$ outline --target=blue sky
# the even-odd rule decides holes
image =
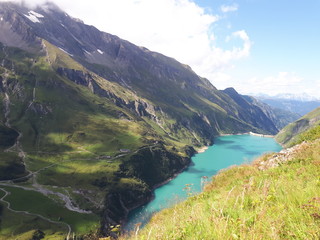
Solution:
[[[319,91],[320,85],[320,0],[219,0],[82,0],[75,1],[58,0],[52,0],[72,16],[82,19],[85,23],[93,25],[106,32],[114,34],[135,44],[164,54],[192,67],[200,76],[208,78],[218,89],[233,87],[241,93],[263,93],[271,95],[282,93],[306,93],[313,96],[320,97]],[[35,5],[46,0],[26,0],[25,2]]]
[[[234,86],[244,92],[263,91],[263,85],[255,87],[248,86],[248,90],[245,89],[246,81],[254,78],[259,81],[270,77],[270,84],[274,83],[271,78],[281,81],[281,76],[287,76],[288,80],[296,77],[302,80],[293,80],[291,84],[284,83],[285,88],[279,89],[282,91],[290,91],[296,93],[305,91],[313,95],[318,95],[318,90],[320,86],[320,25],[320,0],[314,0],[301,1],[297,0],[279,0],[275,1],[271,0],[214,1],[204,0],[195,1],[201,6],[207,9],[207,11],[218,12],[221,5],[235,5],[239,8],[233,12],[229,12],[225,18],[221,19],[214,28],[217,38],[217,44],[224,48],[228,47],[225,41],[225,36],[231,32],[241,29],[245,30],[253,44],[250,50],[250,56],[235,63],[233,68],[226,71],[232,78],[230,81]],[[265,90],[277,92],[278,89],[273,89],[267,86]],[[248,85],[255,81],[247,81]]]

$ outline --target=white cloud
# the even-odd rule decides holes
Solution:
[[[97,26],[98,28],[128,40],[138,45],[146,47],[153,51],[159,52],[174,58],[193,67],[193,63],[204,56],[214,38],[214,34],[208,34],[211,25],[217,22],[219,17],[215,15],[205,13],[204,9],[197,6],[194,2],[187,0],[140,0],[136,1],[128,0],[116,0],[114,1],[107,1],[100,3],[100,7],[94,10],[88,11],[82,11],[87,8],[87,3],[83,1],[77,1],[77,7],[71,6],[66,6],[71,14],[82,19],[88,23]],[[92,2],[97,2],[97,0],[92,0]]]
[[[307,83],[306,86],[305,84],[303,91],[316,98],[319,100],[320,100],[320,96],[319,92],[320,86],[320,79],[316,79],[318,80],[310,80],[308,85]]]
[[[87,1],[81,0],[75,4],[61,0],[54,0],[60,5],[74,16],[82,19],[87,23],[97,26],[98,28],[128,40],[136,44],[175,58],[179,61],[189,65],[200,75],[208,78],[215,82],[215,78],[220,70],[230,66],[234,60],[238,60],[248,56],[250,54],[251,42],[246,32],[243,30],[232,33],[230,37],[231,40],[237,38],[243,40],[243,46],[240,48],[235,47],[230,50],[225,50],[215,44],[216,35],[212,30],[212,24],[219,24],[220,16],[212,14],[206,13],[204,9],[200,7],[190,0],[110,0],[101,2],[98,0],[91,0],[90,11],[86,11],[88,7]]]
[[[26,0],[28,1],[24,0],[0,0],[0,2],[15,2],[23,4],[31,7],[35,7],[40,4],[44,4],[43,3],[48,1],[44,0]]]
[[[232,11],[237,11],[239,7],[237,4],[232,4],[234,5],[222,5],[220,9],[223,13],[234,12]]]
[[[249,93],[267,93],[270,95],[276,95],[282,93],[290,93],[297,94],[303,92],[309,92],[305,85],[305,79],[299,76],[293,72],[280,72],[275,76],[269,76],[264,78],[260,78],[254,77],[246,81],[247,85],[242,85],[238,88],[240,92],[248,94]]]
[[[215,46],[211,47],[208,44],[207,47],[204,51],[202,57],[197,59],[194,59],[194,63],[192,65],[197,73],[208,78],[215,85],[220,86],[219,82],[220,83],[225,83],[232,79],[229,75],[224,72],[232,67],[233,61],[241,59],[249,56],[252,43],[249,38],[247,34],[244,30],[240,30],[242,31],[237,31],[227,38],[230,41],[235,38],[240,38],[243,42],[243,46],[239,48],[240,47],[234,47],[230,50],[225,50],[221,48]]]

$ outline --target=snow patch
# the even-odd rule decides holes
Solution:
[[[84,50],[86,54],[91,55],[93,55],[91,53],[86,50]]]
[[[44,16],[34,11],[29,11],[27,16],[26,13],[24,16],[28,18],[28,19],[34,23],[40,23],[42,22],[38,19],[40,18],[44,18]]]
[[[44,18],[44,16],[43,15],[38,13],[34,11],[29,11],[29,14],[31,14],[37,17],[38,18]]]
[[[59,47],[60,50],[67,54],[71,56],[73,56],[73,55],[63,49]]]
[[[3,21],[3,17],[1,17],[0,20]]]
[[[97,52],[101,54],[101,55],[105,53],[99,49],[97,49]]]
[[[25,15],[28,19],[34,23],[41,23],[39,19],[33,15]]]

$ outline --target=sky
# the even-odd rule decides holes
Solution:
[[[152,51],[159,52],[176,59],[182,63],[190,65],[197,74],[210,80],[213,85],[220,89],[233,87],[242,94],[262,94],[275,95],[281,93],[290,93],[297,94],[306,93],[312,96],[320,98],[320,8],[320,0],[183,0],[80,0],[74,1],[52,0],[71,16],[82,19],[86,24],[93,25],[103,31],[116,35],[137,45],[146,47]],[[34,5],[45,0],[25,0],[24,2]]]

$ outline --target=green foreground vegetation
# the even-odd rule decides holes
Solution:
[[[200,239],[206,240],[213,239],[271,239],[320,239],[320,142],[318,138],[319,128],[315,128],[304,133],[300,140],[310,141],[295,154],[291,160],[283,163],[278,167],[272,168],[263,171],[258,169],[259,162],[267,160],[271,155],[263,156],[251,165],[244,165],[224,170],[214,177],[203,193],[191,197],[186,201],[171,208],[164,210],[153,217],[150,223],[137,234],[133,233],[131,237],[122,237],[122,239],[137,239],[141,240],[152,239],[172,239],[191,240]]]

